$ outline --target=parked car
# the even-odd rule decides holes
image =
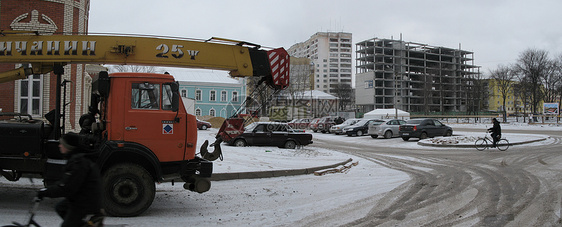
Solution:
[[[406,121],[397,119],[384,119],[380,121],[375,121],[370,124],[369,126],[368,133],[372,138],[376,138],[379,136],[384,136],[386,139],[399,136],[399,126],[402,125],[406,124]]]
[[[271,122],[255,122],[245,127],[245,132],[229,141],[229,145],[242,146],[277,146],[283,148],[293,149],[299,146],[304,146],[312,143],[312,133],[297,132],[290,127],[287,123]]]
[[[360,121],[354,124],[355,125],[348,126],[343,129],[345,133],[349,136],[358,136],[367,135],[369,124],[374,121],[381,121],[378,119],[361,119]]]
[[[334,133],[337,135],[346,133],[343,130],[343,128],[354,124],[361,120],[362,119],[353,118],[352,119],[348,119],[346,120],[341,124],[335,125],[330,128],[330,133]]]
[[[453,132],[452,128],[443,124],[439,120],[430,118],[424,119],[412,119],[407,121],[405,125],[400,125],[399,132],[400,136],[404,141],[408,141],[412,137],[414,138],[425,139],[429,137],[442,136],[452,136]]]
[[[201,130],[207,130],[207,129],[212,127],[212,126],[209,122],[205,121],[204,121],[197,119],[197,128]]]
[[[312,120],[308,119],[304,118],[306,119],[295,119],[289,122],[288,124],[291,128],[295,129],[306,130],[308,128],[311,121]]]
[[[321,131],[319,132],[325,133],[329,132],[330,127],[334,125],[334,117],[328,116],[320,118],[319,118],[317,122],[313,124],[311,122],[311,124],[310,128],[315,132]]]
[[[321,118],[315,118],[309,123],[309,127],[308,128],[313,131],[316,132],[318,131],[318,123]]]

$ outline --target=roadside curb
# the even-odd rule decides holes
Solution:
[[[461,148],[473,148],[476,146],[473,144],[434,144],[419,142],[416,143],[421,146],[434,147],[442,147]],[[525,144],[537,142],[546,140],[546,139],[550,138],[550,136],[546,136],[546,137],[533,140],[524,141],[511,143],[510,141],[510,146],[516,145],[520,145]]]
[[[250,179],[267,178],[287,176],[303,175],[308,174],[312,174],[316,171],[325,169],[332,168],[342,165],[345,165],[353,160],[350,158],[345,161],[330,165],[315,167],[299,169],[278,170],[264,171],[247,172],[225,173],[214,173],[210,179],[212,181],[234,180],[239,179]]]

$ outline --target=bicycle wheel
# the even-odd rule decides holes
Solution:
[[[508,149],[510,145],[508,140],[504,139],[500,139],[497,143],[497,147],[500,151],[504,151]]]
[[[488,143],[487,140],[483,139],[484,138],[480,138],[475,141],[475,148],[480,151],[481,151],[487,148],[488,147]]]

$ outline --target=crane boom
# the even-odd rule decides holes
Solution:
[[[278,88],[283,88],[288,85],[289,57],[286,51],[282,48],[268,51],[260,49],[258,45],[242,42],[233,42],[223,39],[216,41],[212,39],[205,41],[159,38],[120,36],[74,35],[44,35],[22,34],[11,34],[0,37],[0,63],[31,63],[31,69],[24,72],[35,74],[50,72],[55,64],[124,64],[154,66],[212,69],[229,71],[232,77],[244,77],[259,76],[266,77],[269,84]],[[0,74],[0,83],[24,77],[22,68]]]

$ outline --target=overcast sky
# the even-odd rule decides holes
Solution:
[[[180,0],[95,0],[91,2],[89,29],[90,33],[106,32],[117,33],[159,35],[206,39],[212,37],[220,37],[251,42],[270,47],[283,47],[287,49],[293,44],[307,40],[314,33],[322,31],[341,31],[353,33],[353,44],[376,37],[399,39],[401,33],[404,41],[454,48],[459,48],[474,52],[474,63],[482,67],[482,72],[486,73],[500,64],[513,64],[521,52],[530,48],[547,50],[553,58],[562,54],[562,0],[466,0],[462,1],[448,0],[390,0],[386,1],[366,0],[298,0],[271,1],[267,0],[224,0],[202,1]]]

